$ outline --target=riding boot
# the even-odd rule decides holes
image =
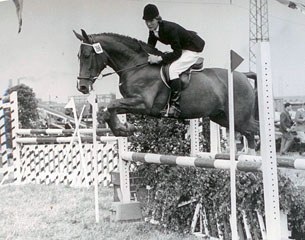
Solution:
[[[302,155],[303,155],[303,154],[305,150],[305,143],[302,143],[301,141],[300,145],[299,154]]]
[[[180,78],[175,79],[170,81],[171,92],[170,101],[170,105],[167,116],[170,117],[178,118],[179,117],[181,112],[180,107],[181,86],[181,82]]]

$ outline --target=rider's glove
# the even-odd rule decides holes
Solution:
[[[150,54],[148,57],[148,62],[151,64],[157,64],[161,62],[162,61],[162,57],[161,56],[153,55]]]

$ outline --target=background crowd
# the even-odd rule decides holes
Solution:
[[[281,142],[280,155],[287,155],[287,153],[294,142],[296,139],[299,143],[299,154],[302,156],[305,150],[305,115],[304,102],[302,105],[299,109],[298,108],[295,115],[293,119],[292,117],[292,113],[291,115],[292,107],[290,103],[285,103],[284,105],[284,109],[280,116],[280,131],[282,134],[281,138]]]

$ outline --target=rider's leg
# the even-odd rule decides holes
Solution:
[[[170,81],[171,92],[170,103],[170,107],[168,112],[168,116],[171,117],[179,117],[180,113],[181,113],[180,106],[181,87],[181,82],[180,78],[177,78]]]
[[[170,80],[169,84],[171,88],[171,92],[170,107],[168,113],[168,117],[179,117],[181,110],[180,112],[180,107],[181,85],[181,81],[179,77],[179,75],[185,71],[190,67],[197,61],[200,56],[200,53],[194,52],[187,50],[183,50],[180,58],[173,62],[171,64],[169,68],[169,74]]]

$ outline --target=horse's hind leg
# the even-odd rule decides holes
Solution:
[[[241,125],[240,129],[237,130],[241,133],[241,134],[245,136],[248,142],[249,151],[248,154],[254,154],[255,152],[256,144],[255,139],[255,135],[259,133],[259,126],[258,121],[257,121],[252,118],[250,118],[249,121],[248,121]]]
[[[255,135],[252,133],[245,133],[244,135],[246,138],[248,142],[249,151],[248,154],[255,155],[255,150],[256,146],[255,139]]]
[[[259,131],[258,130],[258,122],[254,120],[250,120],[246,122],[248,123],[241,122],[235,123],[235,130],[245,136],[248,142],[249,152],[249,154],[251,154],[255,153],[255,132]],[[229,126],[229,122],[224,113],[221,113],[214,116],[210,116],[210,119],[215,122],[224,127],[228,128]]]

